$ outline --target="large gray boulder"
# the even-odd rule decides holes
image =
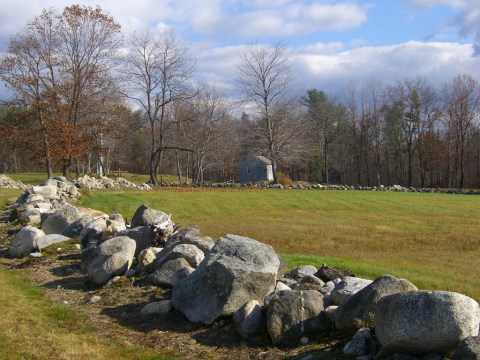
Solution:
[[[167,220],[170,217],[165,213],[161,211],[151,208],[144,204],[143,203],[136,211],[132,218],[131,225],[132,227],[143,226],[153,226]]]
[[[234,314],[233,319],[236,330],[239,335],[246,339],[254,336],[260,328],[262,323],[262,311],[259,303],[256,299],[248,302],[238,309]]]
[[[73,205],[66,203],[52,213],[42,221],[41,228],[46,234],[60,234],[70,225],[81,217],[80,213]]]
[[[389,275],[384,275],[374,280],[372,283],[348,298],[335,312],[335,325],[340,332],[346,334],[353,334],[359,329],[363,327],[375,328],[375,309],[379,300],[385,296],[393,294],[417,290],[417,287],[407,280],[403,279],[398,279]]]
[[[178,244],[180,243],[184,243],[185,239],[191,238],[200,237],[200,230],[197,224],[186,228],[181,229],[169,236],[165,244],[166,247],[173,247]]]
[[[298,281],[305,277],[309,275],[313,275],[317,272],[317,268],[311,265],[304,265],[293,269],[288,273],[287,277],[294,279]]]
[[[54,244],[61,243],[70,240],[70,238],[62,235],[60,234],[49,234],[39,238],[37,242],[37,248],[40,250]]]
[[[67,227],[63,230],[61,234],[68,237],[73,238],[77,238],[80,236],[81,232],[85,226],[89,223],[95,219],[90,215],[88,214],[82,216],[77,220],[73,222]]]
[[[331,299],[333,303],[340,306],[346,302],[349,297],[358,292],[373,282],[370,280],[354,277],[346,276],[340,281],[330,293]]]
[[[350,341],[344,346],[343,351],[346,356],[353,357],[358,357],[362,356],[375,355],[377,351],[377,347],[374,339],[369,328],[361,328],[356,332],[351,341]]]
[[[133,216],[131,225],[132,227],[141,226],[148,226],[152,227],[155,234],[155,240],[156,244],[164,243],[167,239],[174,231],[174,224],[170,216],[163,212],[155,209],[150,208],[145,205],[141,205],[137,210]]]
[[[453,360],[480,360],[480,337],[478,336],[476,337],[469,337],[461,341],[457,348],[456,352],[452,359]]]
[[[351,277],[355,277],[355,274],[350,270],[346,270],[333,267],[326,264],[323,264],[320,268],[317,273],[313,274],[316,276],[325,282],[326,282],[339,278],[341,279],[347,276]]]
[[[118,236],[120,236],[118,234],[126,230],[127,230],[126,225],[124,221],[115,220],[107,219],[106,222],[107,226],[105,230],[103,231],[102,236],[102,240],[104,240],[111,237]]]
[[[45,199],[55,199],[57,196],[57,186],[53,185],[46,185],[42,186],[33,186],[32,191],[34,194],[42,196]]]
[[[252,239],[235,235],[226,235],[217,241],[215,245],[195,271],[177,284],[173,289],[172,296],[173,306],[183,313],[191,322],[202,322],[206,324],[210,324],[221,316],[234,314],[242,305],[251,300],[256,300],[262,303],[265,296],[275,288],[275,280],[280,263],[277,255],[271,246],[264,244]]]
[[[272,340],[273,344],[289,344],[298,342],[304,335],[317,331],[331,328],[331,324],[324,312],[324,306],[323,297],[317,290],[304,290],[297,291],[280,291],[276,293],[270,301],[267,311],[267,330]]]
[[[128,236],[136,241],[136,252],[135,256],[138,256],[140,252],[148,248],[153,246],[153,242],[155,235],[151,227],[149,226],[137,226],[117,233],[117,236]]]
[[[154,284],[160,286],[167,287],[171,287],[175,286],[178,280],[176,273],[180,270],[187,268],[190,268],[192,273],[194,270],[186,260],[182,258],[178,258],[173,260],[168,261],[163,264],[151,274],[149,276],[149,281]]]
[[[139,253],[137,257],[138,261],[138,266],[137,264],[136,270],[141,273],[142,271],[153,272],[154,270],[154,263],[156,259],[156,254],[157,254],[163,249],[161,248],[154,247],[150,247],[148,248],[143,250]],[[137,245],[138,247],[138,243],[137,241]]]
[[[107,220],[102,217],[95,219],[85,225],[80,233],[79,238],[82,242],[82,244],[86,247],[92,244],[94,244],[101,240],[103,233],[107,227]]]
[[[164,245],[165,249],[173,249],[176,245],[183,244],[189,244],[197,246],[203,253],[208,253],[212,249],[215,244],[213,240],[207,237],[200,237],[200,231],[198,226],[193,226],[181,230],[168,237],[167,241]]]
[[[33,208],[29,207],[22,211],[21,218],[26,221],[28,225],[35,226],[40,225],[41,221],[41,214],[46,211],[43,211],[37,208]]]
[[[172,310],[173,306],[171,300],[164,300],[160,301],[154,302],[149,303],[142,308],[141,313],[143,315],[153,315],[162,316],[166,314]]]
[[[14,239],[9,249],[9,256],[16,257],[23,257],[29,255],[37,246],[37,240],[46,234],[43,231],[37,228],[30,226],[25,226],[16,234]]]
[[[478,336],[480,317],[480,307],[476,301],[462,294],[442,291],[416,291],[387,296],[381,299],[378,303],[376,311],[376,336],[385,350],[392,352],[397,352],[420,356],[433,352],[438,353],[444,353],[454,350],[462,340],[470,336]]]
[[[101,286],[106,284],[111,279],[116,276],[123,275],[130,267],[134,258],[135,248],[135,242],[132,238],[124,237],[117,237],[106,240],[96,247],[90,249],[85,252],[81,264],[82,268],[87,274],[90,281]]]
[[[157,254],[157,258],[155,262],[154,267],[156,269],[166,262],[174,259],[181,258],[185,259],[189,263],[191,267],[196,268],[198,267],[200,263],[204,260],[205,256],[203,252],[199,248],[194,245],[188,244],[180,244],[171,249],[164,248],[161,252]]]

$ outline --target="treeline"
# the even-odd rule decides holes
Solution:
[[[236,95],[228,97],[214,84],[203,84],[196,79],[194,56],[170,28],[154,34],[149,31],[138,32],[124,41],[118,23],[103,9],[74,5],[61,10],[50,9],[28,22],[22,30],[10,39],[8,53],[0,59],[0,77],[15,96],[0,106],[0,172],[32,171],[42,169],[50,176],[55,168],[68,176],[77,173],[124,171],[150,174],[151,183],[157,184],[161,173],[177,174],[180,181],[186,177],[194,182],[238,180],[239,162],[251,155],[264,155],[272,161],[275,182],[280,171],[294,179],[315,182],[337,182],[370,186],[396,184],[419,187],[459,187],[480,188],[480,90],[477,81],[470,75],[459,75],[436,89],[424,78],[407,77],[393,84],[386,85],[374,80],[360,84],[351,81],[340,94],[328,94],[320,89],[299,90],[292,66],[294,59],[282,43],[248,46],[240,53],[232,80],[236,87]]]

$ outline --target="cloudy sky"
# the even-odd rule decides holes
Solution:
[[[440,85],[457,74],[468,73],[480,79],[480,0],[254,0],[104,0],[72,2],[92,6],[99,5],[110,13],[122,26],[125,37],[135,30],[141,30],[148,26],[155,29],[173,25],[184,42],[191,48],[197,59],[197,75],[202,80],[223,85],[227,90],[232,88],[232,74],[241,46],[245,44],[262,43],[268,44],[277,39],[284,40],[294,55],[294,71],[297,76],[299,87],[305,89],[314,87],[333,93],[339,92],[351,79],[360,83],[371,79],[388,84],[405,77],[424,76],[434,85]],[[70,5],[72,1],[56,0],[0,0],[0,52],[7,50],[9,37],[20,30],[23,24],[37,15],[45,8],[53,6],[59,8]],[[0,89],[0,97],[5,97],[5,89]]]

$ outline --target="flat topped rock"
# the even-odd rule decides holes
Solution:
[[[55,244],[63,242],[70,240],[70,238],[59,234],[49,234],[39,238],[37,242],[37,246],[40,250],[49,246],[53,244]]]

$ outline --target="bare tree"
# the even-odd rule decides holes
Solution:
[[[291,66],[290,57],[286,49],[281,42],[276,42],[272,46],[262,45],[247,46],[242,52],[235,79],[238,89],[241,93],[244,101],[253,106],[263,126],[261,126],[262,132],[257,134],[264,142],[273,167],[274,182],[277,182],[277,169],[279,155],[287,143],[292,138],[293,132],[286,136],[284,131],[288,126],[288,119],[282,116],[286,113],[280,110],[285,109],[292,105],[290,94],[293,83],[293,77],[291,73]]]
[[[150,142],[149,170],[151,183],[157,185],[157,177],[164,150],[170,147],[167,143],[168,128],[173,125],[168,118],[169,106],[176,101],[191,98],[194,94],[190,88],[190,81],[192,77],[195,63],[186,47],[181,45],[172,29],[167,29],[158,34],[153,34],[149,30],[134,35],[129,44],[129,52],[126,58],[126,80],[129,86],[123,91],[126,96],[138,104],[143,111],[149,132]]]
[[[212,146],[218,139],[225,135],[226,128],[219,126],[228,115],[229,109],[229,104],[224,94],[219,89],[214,86],[204,86],[198,100],[198,116],[196,120],[198,130],[196,138],[197,145],[194,151],[197,172],[196,181],[200,183],[204,181],[204,171],[209,167],[214,166],[214,157],[210,156],[217,150]]]
[[[427,128],[432,115],[432,90],[428,84],[423,78],[418,77],[414,79],[408,78],[398,82],[393,86],[386,87],[385,96],[387,105],[392,109],[392,114],[396,114],[403,133],[403,140],[406,147],[407,165],[407,186],[413,186],[413,177],[414,171],[413,167],[414,153],[417,148],[418,139],[422,137]]]
[[[447,117],[450,133],[452,137],[454,150],[454,167],[458,188],[463,188],[465,180],[465,158],[467,147],[468,137],[476,125],[478,126],[480,107],[480,88],[477,81],[471,75],[457,75],[450,83],[445,85],[443,92],[445,111]]]

